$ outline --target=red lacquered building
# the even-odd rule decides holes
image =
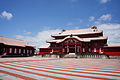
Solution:
[[[33,56],[34,55],[35,47],[35,46],[28,44],[24,41],[22,40],[15,39],[4,37],[0,37],[0,56]]]
[[[76,55],[79,54],[83,53],[87,54],[91,53],[95,54],[94,53],[102,54],[105,53],[109,55],[110,56],[115,56],[114,54],[118,54],[116,56],[120,56],[120,46],[113,46],[116,48],[113,48],[107,45],[107,40],[108,38],[103,36],[103,31],[99,31],[98,32],[97,27],[94,26],[94,27],[86,29],[72,30],[62,30],[62,32],[58,34],[52,35],[51,35],[54,39],[52,40],[48,40],[45,42],[50,43],[50,46],[46,48],[40,48],[40,55],[44,54],[45,53],[54,53],[52,54],[56,53],[63,54],[63,53],[67,54],[71,53],[75,53]],[[117,51],[116,52],[116,53],[113,52]],[[108,50],[111,49],[110,51]]]

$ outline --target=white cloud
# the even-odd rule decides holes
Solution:
[[[23,39],[24,37],[25,36],[19,35],[15,35],[16,39]]]
[[[97,20],[102,21],[110,21],[112,18],[111,14],[105,14],[103,15]]]
[[[111,0],[100,0],[100,3],[106,3]]]
[[[66,26],[70,26],[75,25],[71,22],[69,22],[69,24],[68,22]]]
[[[95,17],[94,16],[90,16],[89,19],[89,21],[94,21]]]
[[[7,18],[5,19],[9,20],[13,17],[12,13],[11,13],[4,11],[3,11],[0,16],[2,17],[0,18]]]
[[[112,15],[111,14],[104,14],[100,17],[94,22],[98,28],[99,30],[103,30],[104,36],[107,36],[108,37],[108,44],[120,44],[120,24],[113,24],[113,23],[108,23],[109,21],[111,21],[112,18]],[[106,23],[107,22],[107,23]]]
[[[107,21],[111,21],[112,17],[112,15],[110,14],[104,14],[101,16],[94,22],[96,25],[104,23],[105,21],[109,22]]]
[[[16,39],[19,39],[24,40],[30,44],[35,45],[38,49],[40,47],[50,45],[46,43],[46,40],[52,39],[51,34],[57,34],[62,31],[59,29],[55,29],[57,30],[46,30],[39,32],[38,32],[36,36],[27,36],[19,35],[15,35]]]
[[[108,37],[108,44],[120,44],[120,24],[114,24],[108,23],[110,24],[101,24],[97,25],[97,26],[99,30],[103,30],[104,35]]]
[[[25,30],[24,29],[24,34],[28,35],[32,33],[33,32],[29,32]]]
[[[95,23],[94,21],[95,25],[101,24],[100,21],[95,21]]]

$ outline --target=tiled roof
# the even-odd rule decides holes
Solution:
[[[64,39],[58,39],[54,40],[46,40],[46,42],[59,42],[63,40]]]
[[[103,46],[106,47],[120,47],[120,44],[108,44],[107,46]]]
[[[48,42],[54,42],[58,43],[62,42],[67,39],[70,38],[74,38],[80,41],[86,42],[90,42],[92,40],[100,40],[107,39],[107,37],[100,36],[100,37],[87,38],[79,38],[78,36],[74,36],[70,37],[72,36],[68,36],[63,39],[50,40],[45,41]]]
[[[38,48],[49,48],[49,45],[45,45],[47,46],[41,46]]]
[[[101,33],[103,31],[97,31],[99,30],[95,29],[87,28],[89,29],[85,29],[73,30],[65,30],[58,34],[52,35],[53,36],[61,36],[72,35],[70,34],[74,35],[77,35],[88,34]]]
[[[36,47],[34,45],[28,44],[25,46]]]
[[[6,45],[19,46],[23,47],[28,46],[34,47],[34,46],[26,43],[25,41],[16,39],[4,37],[0,37],[0,43],[2,43]]]

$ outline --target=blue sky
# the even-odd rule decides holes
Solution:
[[[2,36],[20,39],[27,41],[27,42],[37,46],[37,47],[42,46],[44,45],[45,40],[50,39],[50,34],[55,34],[59,32],[63,29],[74,29],[89,28],[94,25],[95,25],[100,29],[104,30],[104,35],[110,37],[108,44],[109,43],[114,43],[112,44],[118,43],[116,44],[120,43],[119,41],[115,41],[115,40],[120,39],[120,14],[120,0],[0,0],[0,36]],[[111,37],[111,35],[116,35],[113,37]],[[112,34],[111,32],[112,29]],[[114,32],[113,30],[114,28]]]

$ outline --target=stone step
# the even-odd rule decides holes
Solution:
[[[66,58],[76,58],[78,56],[74,53],[70,53],[68,54],[67,54],[63,57]]]

